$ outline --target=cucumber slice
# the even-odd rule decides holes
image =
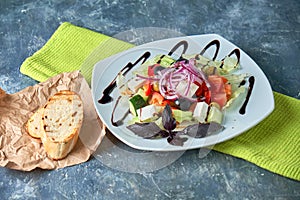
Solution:
[[[134,95],[131,99],[130,97],[129,102],[130,112],[135,116],[137,116],[137,114],[136,110],[143,107],[147,105],[146,102],[141,95],[137,94],[138,95]]]

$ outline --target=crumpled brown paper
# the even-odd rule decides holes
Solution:
[[[95,151],[105,135],[105,128],[99,119],[94,108],[93,104],[91,91],[86,81],[79,71],[68,73],[63,73],[51,78],[45,82],[32,86],[28,87],[17,93],[13,94],[7,94],[0,88],[0,166],[18,170],[29,171],[36,168],[49,169],[56,169],[81,163],[87,161],[93,152]],[[64,159],[57,161],[52,160],[48,158],[40,139],[35,139],[28,135],[24,126],[28,119],[37,109],[45,104],[48,98],[57,92],[66,89],[76,92],[80,95],[84,106],[84,118],[78,141],[76,145],[69,155]]]

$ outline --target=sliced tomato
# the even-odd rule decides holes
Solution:
[[[213,92],[216,93],[220,92],[224,92],[224,84],[223,79],[219,76],[216,75],[212,75],[208,77],[208,81],[210,82],[212,89]]]
[[[178,109],[177,106],[173,100],[169,100],[165,99],[164,98],[159,92],[155,92],[155,90],[151,95],[148,101],[149,105],[150,104],[161,106],[166,106],[167,104],[171,106],[172,109]]]
[[[204,94],[205,98],[205,102],[208,104],[210,104],[211,100],[211,93],[208,89]]]
[[[153,92],[151,96],[148,101],[149,104],[159,105],[163,105],[164,103],[164,97],[158,92]]]
[[[148,66],[148,76],[154,76],[154,67],[152,66]]]
[[[232,92],[232,88],[230,84],[225,84],[225,89],[227,101],[231,98]]]
[[[199,83],[195,81],[194,83],[198,86],[199,86],[195,93],[196,96],[199,97],[203,94],[203,89],[202,84]]]
[[[216,94],[212,94],[212,102],[215,102],[219,104],[222,109],[223,105],[224,107],[227,101],[226,94],[227,93],[214,93]]]
[[[195,84],[199,86],[199,87],[195,93],[199,100],[200,98],[202,102],[204,97],[205,100],[204,101],[209,104],[211,100],[211,93],[208,88],[204,82],[201,84],[197,82],[194,82]]]
[[[224,78],[220,77],[222,76],[214,75],[210,75],[212,76],[208,76],[208,80],[211,86],[210,91],[211,89],[211,101],[219,104],[221,108],[227,103],[227,94],[225,89]],[[227,80],[226,81],[227,83]]]
[[[222,76],[212,75],[213,76],[209,76],[210,83],[211,82],[213,82],[214,92],[215,93],[222,93],[222,95],[225,91],[226,97],[227,102],[230,99],[232,91],[231,90],[231,86],[228,82],[228,79]]]
[[[144,92],[145,90],[145,95],[148,96],[151,94],[152,90],[152,86],[150,81],[146,81],[146,82],[143,86]]]

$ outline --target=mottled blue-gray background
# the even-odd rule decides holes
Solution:
[[[237,45],[255,60],[269,79],[273,90],[295,98],[300,99],[300,83],[299,79],[300,69],[300,0],[256,0],[242,1],[184,0],[180,1],[144,0],[133,1],[117,0],[112,1],[96,0],[85,1],[75,0],[0,0],[0,87],[10,93],[14,93],[37,82],[19,73],[19,68],[24,59],[32,54],[42,47],[60,24],[66,21],[112,36],[126,30],[144,27],[157,27],[168,28],[189,35],[212,33],[217,33]],[[300,199],[300,183],[267,171],[245,161],[230,156],[215,152],[210,152],[205,158],[199,158],[199,150],[192,150],[186,152],[174,163],[160,170],[151,173],[135,174],[123,172],[109,168],[94,158],[83,164],[53,171],[36,170],[32,172],[21,172],[0,167],[0,199],[205,199]]]

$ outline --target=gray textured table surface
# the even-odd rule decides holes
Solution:
[[[129,29],[144,27],[159,27],[172,29],[187,35],[210,33],[216,33],[236,44],[252,57],[263,70],[271,83],[273,90],[295,98],[300,99],[300,83],[299,79],[300,71],[300,1],[296,0],[218,1],[207,0],[199,1],[189,0],[179,1],[141,0],[132,2],[119,0],[109,1],[95,0],[91,1],[69,0],[43,0],[39,1],[29,0],[0,0],[0,87],[9,93],[13,93],[37,82],[21,74],[19,68],[24,59],[31,55],[43,46],[62,21],[67,21],[111,36]],[[76,166],[51,171],[37,170],[30,172],[23,172],[0,168],[0,199],[7,199],[300,199],[300,183],[265,170],[243,160],[213,151],[203,158],[199,158],[199,150],[189,150],[173,163],[159,170],[145,173],[132,173],[116,170],[101,163],[98,159],[92,158],[87,162]]]

